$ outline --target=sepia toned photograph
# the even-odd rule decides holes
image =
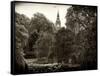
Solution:
[[[96,70],[97,68],[97,6],[79,5],[58,4],[52,3],[24,2],[15,2],[13,3],[14,9],[14,25],[11,25],[15,27],[15,31],[14,36],[15,34],[14,40],[15,46],[15,50],[13,50],[13,58],[12,62],[13,74],[21,74],[40,73],[60,72],[74,71],[87,70]]]

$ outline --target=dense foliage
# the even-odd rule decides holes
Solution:
[[[84,6],[72,6],[72,7],[68,9],[68,13],[66,15],[66,21],[67,19],[66,24],[67,28],[69,29],[76,34],[75,39],[75,46],[76,44],[79,48],[80,46],[80,56],[79,60],[80,60],[82,65],[86,66],[87,68],[90,67],[96,67],[97,63],[97,46],[96,48],[97,44],[97,40],[96,42],[97,38],[96,34],[97,30],[97,26],[96,28],[97,24],[97,9],[96,7]]]
[[[15,14],[16,18],[16,21],[15,19],[16,22],[15,21],[16,24],[16,33],[15,31],[16,37],[15,36],[16,41],[16,45],[15,58],[15,68],[16,72],[20,72],[21,73],[25,72],[26,66],[27,66],[25,60],[24,62],[23,52],[23,48],[25,45],[29,36],[28,33],[28,29],[26,27],[27,23],[28,25],[29,19],[27,17],[23,15],[21,15],[17,13]],[[28,19],[28,22],[25,21],[27,21]]]
[[[56,31],[53,23],[45,17],[46,16],[40,13],[35,13],[31,19],[30,19],[27,17],[25,15],[16,13],[16,61],[19,66],[19,68],[21,68],[25,69],[26,66],[25,59],[37,59],[37,61],[35,63],[43,64],[41,63],[57,63],[60,65],[56,66],[56,70],[57,70],[61,67],[65,66],[68,67],[64,69],[71,68],[72,68],[75,66],[82,69],[87,69],[96,68],[97,64],[97,9],[96,7],[82,6],[73,6],[68,9],[65,17],[66,21],[65,26],[66,24],[66,28],[62,27],[58,30]],[[53,66],[52,69],[54,68]],[[34,70],[36,70],[35,68]]]

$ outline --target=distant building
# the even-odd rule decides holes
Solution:
[[[61,27],[61,23],[59,13],[59,12],[58,10],[56,22],[55,24],[55,28],[57,32]]]

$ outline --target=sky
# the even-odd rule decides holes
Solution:
[[[61,23],[61,27],[65,27],[66,18],[65,20],[65,18],[67,11],[68,8],[72,6],[68,5],[62,5],[48,4],[43,4],[29,3],[17,3],[15,7],[15,10],[17,13],[24,14],[31,19],[33,16],[34,18],[34,14],[38,12],[44,14],[46,17],[47,18],[55,24],[57,16],[57,12],[59,11],[59,14]]]

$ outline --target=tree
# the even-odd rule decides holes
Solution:
[[[29,36],[27,44],[24,49],[26,49],[24,51],[26,55],[25,58],[31,58],[35,57],[39,58],[44,57],[48,57],[50,53],[49,52],[51,51],[52,43],[53,45],[52,41],[54,37],[53,35],[54,29],[53,30],[54,26],[53,28],[53,23],[46,18],[43,14],[39,13],[35,13],[34,15],[35,16],[31,18],[29,32]]]
[[[72,31],[77,34],[78,32],[82,30],[87,29],[87,27],[91,27],[91,24],[93,20],[93,17],[96,16],[96,7],[84,6],[73,6],[68,9],[68,14],[67,12],[65,19],[66,17],[66,24],[67,28],[71,30]]]
[[[23,57],[23,48],[25,46],[25,43],[27,41],[28,35],[27,31],[25,30],[24,26],[21,25],[19,25],[16,23],[16,51],[15,51],[15,69],[17,73],[22,73],[25,72],[26,69],[25,68],[27,66],[26,62],[24,61],[24,57]],[[24,37],[24,40],[23,40]],[[22,31],[22,30],[24,30]],[[25,40],[25,41],[24,40]]]
[[[66,15],[66,24],[67,28],[74,32],[76,32],[75,30],[77,29],[78,31],[75,36],[75,44],[76,46],[81,47],[80,53],[81,52],[79,59],[81,62],[82,66],[85,66],[87,68],[94,67],[92,68],[96,67],[97,63],[97,46],[96,48],[97,44],[96,46],[97,42],[97,39],[96,34],[97,36],[96,31],[97,33],[96,29],[97,30],[96,28],[97,24],[97,19],[96,21],[97,17],[97,9],[96,7],[84,6],[72,6],[72,7],[68,9],[68,13]],[[77,27],[78,26],[80,27]]]
[[[15,14],[16,18],[16,22],[20,25],[24,25],[26,29],[27,28],[29,31],[30,24],[30,20],[26,15],[22,14],[20,14],[16,12]]]
[[[44,15],[40,13],[36,13],[36,14],[33,15],[35,16],[31,19],[30,26],[30,31],[31,33],[34,29],[38,31],[38,32],[45,31],[43,32],[48,32],[52,33],[53,31],[53,23],[48,20]]]
[[[46,57],[48,58],[49,55],[52,51],[52,47],[54,42],[54,38],[52,34],[45,32],[41,32],[39,36],[39,38],[36,42],[35,46],[33,46],[35,49],[35,51],[37,58]]]
[[[56,48],[56,50],[58,62],[62,62],[63,61],[67,62],[68,61],[68,57],[69,57],[72,52],[73,54],[73,52],[72,48],[73,44],[74,33],[67,29],[63,28],[61,28],[56,34],[56,38],[55,36],[56,40],[56,44],[55,42]]]
[[[28,38],[26,46],[25,45],[24,50],[25,56],[23,57],[28,58],[36,58],[36,56],[34,54],[34,50],[33,46],[34,46],[39,37],[39,33],[36,31],[32,32],[31,31],[29,38]]]
[[[20,14],[16,13],[16,17],[15,20],[17,21],[15,23],[16,23],[16,31],[15,31],[15,35],[17,36],[15,38],[16,39],[16,50],[15,50],[15,64],[14,65],[15,65],[15,71],[16,71],[16,73],[24,73],[25,71],[27,71],[26,67],[27,68],[27,65],[26,62],[24,61],[24,57],[23,57],[23,48],[27,42],[27,39],[28,39],[29,35],[28,35],[28,29],[25,27],[25,24],[22,23],[24,18],[22,18],[22,16]],[[20,19],[22,19],[20,20]],[[22,20],[22,21],[21,21]],[[25,21],[24,22],[25,22]]]

